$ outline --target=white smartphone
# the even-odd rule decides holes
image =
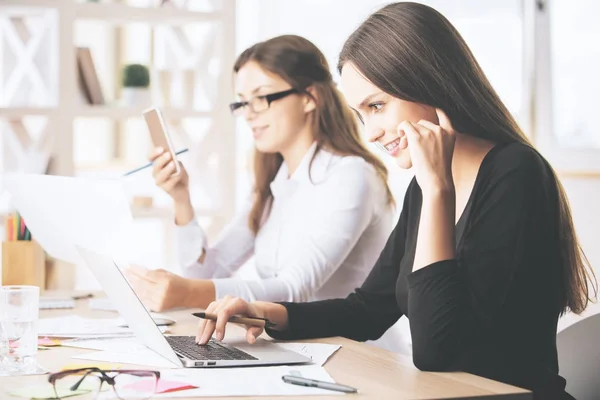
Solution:
[[[155,148],[160,147],[171,153],[172,160],[175,162],[175,174],[180,174],[181,169],[176,157],[175,151],[172,144],[172,141],[168,133],[162,114],[158,108],[153,107],[142,112],[149,131],[152,142]]]

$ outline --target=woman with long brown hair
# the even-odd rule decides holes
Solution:
[[[381,255],[363,286],[345,298],[305,303],[249,303],[231,297],[211,305],[208,311],[218,313],[219,321],[203,321],[197,339],[205,344],[215,330],[218,339],[222,338],[228,317],[237,314],[267,318],[277,326],[266,333],[278,339],[299,339],[342,335],[359,341],[378,338],[403,315],[409,317],[415,366],[426,371],[465,371],[532,390],[538,399],[567,398],[564,379],[558,375],[556,335],[558,317],[567,310],[582,313],[596,289],[595,279],[577,240],[565,192],[551,166],[532,146],[490,84],[461,36],[445,17],[428,6],[414,3],[393,3],[372,14],[346,41],[338,61],[346,100],[364,122],[369,138],[395,159],[401,168],[412,168],[415,176],[405,196],[402,214]],[[254,327],[249,329],[246,337],[251,343],[262,330]]]
[[[250,200],[224,231],[218,241],[209,246],[202,229],[194,216],[185,168],[178,174],[174,174],[174,164],[168,152],[158,148],[151,156],[156,184],[166,191],[174,200],[180,259],[185,278],[163,270],[152,271],[133,266],[126,272],[135,290],[150,309],[157,311],[178,307],[205,307],[216,298],[231,295],[250,300],[287,301],[306,301],[346,296],[364,281],[393,227],[393,199],[387,184],[387,171],[381,160],[367,150],[361,139],[356,119],[346,106],[333,80],[326,59],[314,44],[300,36],[286,35],[255,44],[240,55],[234,66],[235,89],[240,100],[230,105],[233,114],[245,118],[252,131],[255,143],[254,166],[254,189]],[[254,254],[258,280],[242,280],[231,275]]]

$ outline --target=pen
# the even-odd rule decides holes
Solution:
[[[127,176],[139,171],[147,168],[152,166],[154,162],[150,162],[150,163],[130,171],[124,174],[123,176]],[[190,150],[187,148],[186,148],[176,152],[175,155],[179,155],[188,151]]]
[[[238,323],[247,325],[265,327],[269,329],[277,325],[266,319],[262,318],[252,317],[247,317],[233,316],[229,318],[228,322],[234,323]],[[210,320],[215,321],[217,320],[217,315],[203,312],[198,313],[191,313],[196,317]]]
[[[328,382],[305,378],[303,377],[291,375],[283,375],[282,380],[286,383],[302,386],[319,388],[347,393],[357,393],[357,389],[352,387],[335,383]]]

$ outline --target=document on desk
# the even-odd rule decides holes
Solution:
[[[98,319],[84,318],[77,315],[70,315],[70,316],[51,318],[42,318],[38,320],[37,325],[38,335],[53,337],[75,337],[82,338],[91,337],[95,338],[99,337],[122,336],[133,336],[133,331],[129,328],[118,326],[122,322],[122,318],[106,318]],[[168,329],[165,327],[158,327],[164,332]]]
[[[335,352],[341,348],[341,345],[336,345],[317,343],[278,343],[276,344],[287,349],[301,354],[310,358],[314,365],[323,366],[326,362]]]
[[[76,244],[93,251],[114,256],[120,256],[125,252],[124,244],[131,242],[126,240],[133,226],[133,219],[123,181],[118,180],[98,179],[89,179],[47,175],[7,173],[2,175],[4,189],[9,193],[12,205],[20,212],[35,239],[52,257],[72,263],[81,264],[82,262],[74,246]]]
[[[203,369],[174,369],[161,371],[161,379],[183,382],[197,386],[198,388],[168,394],[168,397],[215,397],[238,396],[271,396],[324,395],[343,395],[343,393],[321,389],[288,384],[282,381],[282,375],[298,375],[307,378],[330,382],[335,382],[322,366],[285,366]]]
[[[148,366],[158,368],[181,368],[181,365],[176,365],[144,346],[133,349],[129,349],[127,352],[121,351],[100,351],[81,354],[71,357],[77,359],[116,363],[121,363]]]
[[[111,351],[115,352],[126,353],[129,351],[137,352],[139,349],[146,348],[136,337],[115,337],[113,338],[98,339],[92,338],[84,340],[79,339],[71,340],[62,340],[61,344],[66,347],[70,347],[101,351]]]

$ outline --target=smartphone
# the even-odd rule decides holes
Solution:
[[[172,159],[175,163],[175,175],[179,174],[181,170],[180,166],[177,160],[170,136],[168,133],[162,114],[158,108],[154,107],[144,111],[142,113],[149,131],[152,142],[155,148],[157,147],[161,147],[166,151],[170,152]]]

